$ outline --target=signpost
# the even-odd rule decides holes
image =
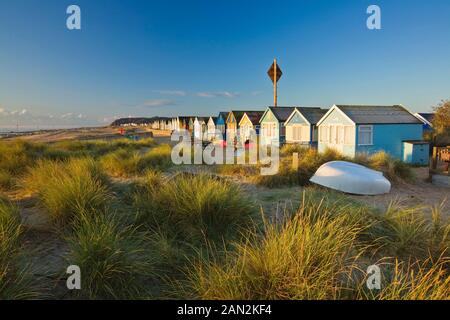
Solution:
[[[276,59],[274,59],[274,61],[267,73],[272,81],[274,86],[274,106],[277,106],[277,83],[280,78],[281,78],[282,74],[282,72],[277,63]]]

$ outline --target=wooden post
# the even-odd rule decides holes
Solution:
[[[292,169],[296,171],[298,170],[299,164],[299,157],[297,152],[295,152],[294,154],[293,152],[292,158],[293,162],[292,163]]]
[[[275,58],[273,63],[274,67],[274,79],[273,83],[274,87],[274,105],[276,108],[277,104],[277,62]]]
[[[438,149],[437,147],[433,147],[432,158],[432,169],[435,170],[437,169],[437,165]]]

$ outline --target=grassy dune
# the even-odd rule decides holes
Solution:
[[[39,283],[41,279],[37,279],[32,275],[30,267],[26,259],[26,253],[22,244],[22,239],[24,231],[24,227],[22,226],[18,208],[8,201],[4,199],[0,199],[0,300],[25,299],[31,299],[36,298],[44,293],[43,286]]]
[[[243,241],[236,245],[236,250],[226,252],[223,259],[217,261],[205,259],[198,259],[187,272],[188,281],[180,286],[182,294],[201,299],[450,299],[449,281],[448,232],[448,221],[439,227],[444,229],[440,235],[425,233],[416,228],[411,228],[410,219],[403,219],[404,211],[391,208],[389,212],[379,215],[369,210],[341,200],[332,200],[323,197],[319,202],[309,200],[310,196],[317,199],[314,193],[306,194],[298,210],[280,224],[266,223],[264,232],[251,234]],[[371,264],[379,264],[384,271],[382,289],[375,291],[368,291],[365,286],[365,267]],[[416,256],[418,236],[436,254],[433,258],[423,251]],[[409,239],[400,243],[401,247],[392,248],[392,239]],[[395,252],[405,260],[390,256]],[[387,230],[385,238],[380,234],[380,230]],[[422,227],[432,228],[432,224]]]
[[[344,157],[332,151],[319,154],[313,150],[295,146],[284,147],[281,151],[281,166],[279,174],[269,177],[258,177],[259,168],[254,166],[221,166],[218,172],[248,180],[252,186],[234,182],[230,179],[204,174],[180,174],[174,177],[163,172],[171,166],[169,145],[157,145],[152,139],[140,141],[120,140],[110,142],[100,141],[62,142],[47,145],[18,142],[0,144],[0,186],[6,190],[29,196],[36,203],[32,209],[49,219],[51,226],[45,233],[62,241],[63,250],[58,251],[64,263],[59,262],[60,278],[38,275],[29,264],[29,243],[23,239],[31,233],[39,240],[40,231],[29,224],[25,226],[20,213],[23,208],[4,198],[0,199],[0,299],[62,298],[115,299],[157,299],[161,298],[208,299],[450,299],[450,224],[442,206],[431,207],[432,214],[426,217],[424,207],[405,207],[396,202],[383,212],[359,203],[340,193],[309,187],[284,211],[264,212],[253,193],[258,192],[257,185],[280,188],[287,185],[307,185],[309,178],[322,163]],[[370,157],[361,156],[352,160],[382,171],[392,179],[410,179],[410,168],[381,153]],[[78,265],[82,271],[82,290],[69,292],[63,287],[67,265]],[[381,267],[382,274],[382,290],[368,290],[366,286],[366,267],[375,264]],[[292,152],[299,153],[299,169],[292,169]],[[34,254],[34,260],[47,258]]]

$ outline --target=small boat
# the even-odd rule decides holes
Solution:
[[[361,195],[375,195],[390,193],[391,184],[383,175],[383,173],[358,164],[344,161],[332,161],[322,165],[316,172],[310,181],[316,184],[329,188],[347,193]]]

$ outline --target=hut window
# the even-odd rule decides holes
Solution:
[[[358,145],[372,145],[373,143],[373,126],[369,125],[361,125],[360,127],[359,125],[358,136]]]

